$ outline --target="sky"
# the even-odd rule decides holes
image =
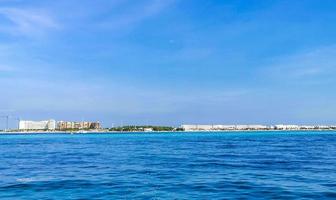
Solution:
[[[105,127],[132,124],[174,125],[193,124],[336,124],[336,25],[336,2],[332,0],[198,0],[99,0],[95,1],[87,0],[0,0],[0,116],[11,115],[11,126],[15,126],[15,119],[38,120],[49,119],[79,121],[85,120],[100,121]],[[0,128],[4,126],[4,118],[0,118]]]

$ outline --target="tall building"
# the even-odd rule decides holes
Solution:
[[[19,123],[19,130],[55,130],[56,128],[56,121],[51,119],[52,120],[38,121],[32,121],[20,120]]]

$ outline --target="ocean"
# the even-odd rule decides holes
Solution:
[[[139,133],[117,134],[56,134],[0,135],[0,199],[134,199],[336,199],[336,132],[239,132],[185,133]]]

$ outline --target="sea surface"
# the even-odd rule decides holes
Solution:
[[[54,134],[0,135],[0,199],[134,199],[336,199],[336,132],[215,132],[213,133],[143,133],[121,134]]]

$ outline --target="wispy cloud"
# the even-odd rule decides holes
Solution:
[[[41,10],[33,10],[14,8],[0,8],[0,16],[3,16],[7,21],[1,24],[0,32],[5,32],[14,35],[22,35],[29,36],[40,35],[45,33],[49,30],[56,29],[61,26],[55,21],[55,19],[46,12]]]
[[[104,28],[110,29],[129,28],[129,27],[149,18],[159,14],[162,11],[169,6],[175,1],[173,0],[150,0],[149,2],[144,4],[145,3],[137,4],[139,3],[134,3],[135,5],[130,7],[123,12],[112,17],[100,23],[100,26]]]
[[[16,70],[14,68],[7,65],[1,65],[0,63],[0,72],[8,72]]]
[[[331,45],[333,46],[322,47],[309,51],[299,53],[279,58],[272,61],[272,64],[263,69],[263,76],[269,77],[273,80],[289,81],[293,82],[308,83],[322,83],[330,81],[331,77],[333,80],[333,75],[336,71],[336,45]]]

